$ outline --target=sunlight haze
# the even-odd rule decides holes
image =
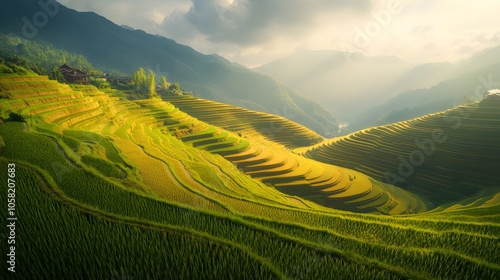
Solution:
[[[137,2],[129,0],[124,1],[66,0],[61,3],[79,11],[93,11],[106,17],[118,24],[125,24],[137,29],[141,29],[149,33],[162,35],[188,45],[204,53],[216,53],[230,60],[251,67],[257,66],[288,55],[299,49],[322,50],[335,50],[361,52],[366,55],[392,55],[397,56],[408,62],[428,62],[457,61],[468,57],[486,48],[498,45],[500,41],[500,33],[493,27],[500,26],[499,14],[500,2],[491,0],[475,1],[388,0],[334,1],[258,1],[224,0],[197,1],[185,0],[157,1],[152,0],[142,1],[140,6],[134,6]],[[364,40],[359,40],[359,30],[365,34]],[[397,8],[395,14],[389,11],[391,6]]]

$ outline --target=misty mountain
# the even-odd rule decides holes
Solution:
[[[382,125],[410,119],[424,115],[441,111],[482,99],[484,93],[488,90],[495,88],[500,88],[500,63],[496,63],[464,74],[461,74],[454,78],[446,80],[430,88],[407,91],[393,98],[381,105],[373,108],[364,113],[348,127],[350,132],[369,127],[378,125]]]
[[[268,75],[283,83],[298,93],[319,102],[332,112],[337,118],[349,121],[375,105],[380,104],[392,97],[406,90],[432,86],[447,76],[452,67],[448,64],[432,64],[415,67],[394,56],[380,56],[368,57],[358,53],[349,53],[337,51],[319,51],[301,50],[289,56],[256,68],[260,72]]]
[[[481,99],[484,92],[490,89],[496,88],[500,88],[500,46],[485,50],[473,56],[458,63],[426,64],[416,67],[407,75],[409,79],[413,79],[417,80],[434,75],[441,75],[442,78],[448,76],[442,81],[431,87],[405,91],[381,104],[370,109],[360,115],[350,123],[348,131],[354,131],[376,125],[381,125],[401,121],[444,110],[466,103],[475,101]]]
[[[187,46],[179,44],[172,40],[161,36],[148,34],[140,30],[131,30],[115,24],[103,17],[91,12],[78,12],[60,5],[54,6],[52,1],[39,3],[49,3],[44,6],[33,0],[9,0],[0,2],[0,32],[32,40],[50,42],[54,47],[85,56],[94,66],[106,69],[114,69],[127,73],[137,70],[141,66],[152,70],[158,75],[165,75],[171,81],[179,82],[184,89],[192,91],[194,95],[261,111],[274,113],[298,122],[323,135],[336,134],[339,125],[321,105],[299,95],[268,77],[250,70],[216,55],[204,55]]]
[[[256,68],[260,72],[268,75],[285,84],[298,93],[321,103],[338,119],[348,123],[350,131],[407,119],[447,109],[467,101],[465,97],[474,92],[473,86],[478,84],[478,76],[497,73],[496,69],[490,66],[500,62],[500,47],[486,50],[458,63],[430,63],[413,66],[396,57],[386,56],[367,57],[359,53],[348,53],[337,51],[317,51],[301,50],[289,56]]]
[[[500,46],[498,46],[493,48],[487,49],[473,56],[468,59],[463,61],[460,63],[463,69],[462,72],[466,72],[480,69],[495,64],[500,63]]]

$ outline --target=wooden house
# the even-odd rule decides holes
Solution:
[[[75,69],[71,67],[66,64],[65,64],[61,66],[57,69],[62,73],[63,76],[65,81],[69,83],[82,84],[89,84],[90,80],[90,75],[84,72],[77,69]]]

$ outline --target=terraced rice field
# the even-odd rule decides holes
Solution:
[[[195,185],[192,173],[197,177],[200,172],[209,172],[198,168],[189,170],[186,166],[173,166],[172,162],[177,159],[179,165],[186,161],[178,156],[172,159],[151,143],[150,137],[145,133],[145,129],[150,129],[152,134],[164,131],[168,135],[172,134],[182,139],[192,139],[190,144],[197,149],[217,153],[225,154],[229,156],[248,150],[250,143],[227,131],[200,122],[169,104],[158,100],[142,100],[129,104],[124,100],[120,100],[115,97],[111,97],[91,87],[77,86],[73,90],[67,86],[61,86],[60,99],[46,99],[47,93],[37,89],[38,97],[29,101],[45,100],[38,105],[30,106],[26,103],[24,107],[19,105],[18,109],[21,114],[40,117],[42,121],[58,124],[60,128],[69,128],[76,130],[91,127],[93,132],[111,132],[108,136],[114,138],[114,142],[125,155],[132,161],[136,163],[142,181],[150,191],[161,197],[185,203],[193,198],[188,195],[179,193],[188,192]],[[295,158],[268,151],[275,159],[270,165],[259,166],[255,164],[248,167],[250,176],[258,177],[267,174],[267,180],[271,180],[270,176],[293,172],[299,164]],[[15,82],[5,82],[2,86],[13,100],[17,100],[16,95],[18,87],[26,88]],[[50,87],[43,84],[55,84],[51,81],[38,78],[30,78],[37,81],[28,83],[35,88],[40,89]],[[112,114],[105,114],[114,102],[118,103]],[[66,96],[77,96],[80,98],[70,98]],[[268,168],[271,171],[261,171]],[[176,174],[171,171],[177,169]],[[195,200],[197,204],[204,204]],[[203,133],[208,131],[213,133]],[[288,160],[288,164],[283,163]]]
[[[314,151],[320,151],[323,143],[310,149],[305,146],[321,141],[320,137],[291,121],[206,100],[186,97],[170,102],[158,99],[128,100],[122,92],[102,92],[93,87],[60,85],[43,77],[0,76],[0,114],[5,121],[0,126],[0,163],[15,162],[18,169],[20,210],[24,221],[19,230],[19,264],[31,264],[30,270],[20,271],[21,276],[28,279],[61,277],[111,279],[116,278],[151,279],[179,277],[198,279],[255,278],[262,279],[399,279],[403,278],[496,279],[500,277],[500,262],[498,255],[500,233],[498,193],[490,188],[459,203],[441,206],[427,213],[428,205],[417,195],[376,179],[376,168],[363,161],[366,173],[317,161],[291,152],[300,149],[308,156]],[[491,120],[495,105],[491,103],[476,112],[475,124],[461,124],[472,129],[479,125],[487,130],[497,124]],[[265,134],[269,120],[297,133],[298,142],[285,133]],[[358,151],[345,151],[356,159],[358,152],[369,151],[376,143],[352,137],[359,146]],[[10,111],[27,116],[26,124],[7,121]],[[223,120],[213,117],[217,110],[229,109]],[[412,127],[406,123],[387,130],[394,132]],[[51,270],[41,256],[52,256]],[[481,143],[494,140],[487,134]],[[470,155],[482,152],[470,147]],[[446,183],[446,172],[441,179]],[[486,108],[490,113],[479,112]]]
[[[402,190],[395,197],[384,185],[361,174],[354,176],[342,169],[309,160],[293,154],[288,151],[299,143],[313,143],[322,138],[309,130],[290,121],[277,116],[260,113],[192,97],[183,97],[171,98],[203,116],[215,116],[217,110],[227,110],[223,119],[227,123],[239,123],[238,128],[233,124],[231,132],[211,124],[200,121],[180,110],[170,103],[159,100],[146,100],[128,101],[104,94],[92,87],[76,86],[71,90],[66,88],[60,95],[84,94],[79,98],[53,102],[49,99],[36,106],[19,107],[20,114],[40,116],[43,121],[58,124],[61,129],[86,129],[112,137],[118,137],[134,143],[122,144],[121,149],[133,161],[137,161],[140,154],[144,154],[144,161],[140,161],[137,165],[140,170],[143,181],[153,192],[162,197],[168,196],[169,191],[161,185],[183,186],[167,164],[173,161],[153,144],[145,129],[151,129],[150,135],[161,133],[175,136],[191,147],[211,153],[221,155],[232,163],[245,174],[286,194],[300,197],[327,207],[362,212],[376,212],[396,214],[426,211],[425,203]],[[287,133],[268,135],[263,134],[263,128],[269,125],[286,127]],[[12,99],[16,99],[15,91],[11,91],[11,83],[4,83],[3,87],[10,94]],[[176,201],[185,202],[191,198],[177,196]],[[221,118],[205,117],[212,123]],[[177,194],[185,189],[170,192]],[[43,93],[37,98],[46,98]],[[40,81],[34,87],[44,84]],[[140,146],[141,150],[132,146]],[[297,139],[292,133],[297,133]]]
[[[500,164],[500,101],[496,99],[486,99],[481,102],[394,124],[372,128],[334,139],[306,148],[299,148],[295,152],[312,159],[353,169],[371,176],[376,179],[391,183],[424,197],[435,205],[439,205],[467,198],[483,190],[498,186],[500,175],[498,171]]]
[[[309,146],[320,142],[324,139],[316,133],[300,125],[281,116],[253,111],[239,107],[209,100],[188,96],[172,96],[163,99],[174,105],[183,111],[200,120],[205,122],[238,134],[245,138],[251,139],[255,141],[264,141],[268,144],[272,144],[282,146],[289,149],[304,146]]]

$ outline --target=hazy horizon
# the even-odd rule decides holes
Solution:
[[[317,50],[331,50],[359,52],[369,56],[382,55],[396,56],[410,63],[459,61],[483,50],[500,44],[500,32],[491,28],[500,25],[500,18],[496,14],[500,7],[500,2],[488,1],[452,1],[408,0],[316,1],[315,5],[299,0],[288,1],[200,0],[174,0],[166,2],[157,0],[142,1],[138,7],[135,1],[128,0],[124,1],[62,0],[61,3],[79,11],[93,11],[120,25],[126,25],[154,34],[165,36],[207,54],[214,53],[249,67],[255,67],[287,56],[300,49]]]

